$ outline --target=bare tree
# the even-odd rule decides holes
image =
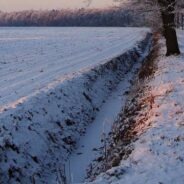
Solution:
[[[166,40],[166,44],[167,50],[166,56],[175,55],[179,55],[180,53],[177,37],[175,27],[175,16],[178,11],[180,6],[180,10],[183,6],[184,2],[183,0],[127,0],[128,8],[135,11],[136,13],[140,13],[144,15],[147,21],[151,23],[154,22],[157,27],[157,28],[161,26],[162,28],[162,32]]]

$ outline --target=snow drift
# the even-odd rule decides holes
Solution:
[[[58,171],[62,169],[62,165],[74,148],[81,135],[85,133],[85,130],[88,124],[92,122],[103,103],[107,97],[131,68],[135,62],[142,61],[148,55],[151,44],[151,39],[152,37],[150,33],[146,33],[143,41],[137,43],[135,47],[111,60],[105,63],[92,68],[73,76],[70,75],[67,80],[61,80],[61,84],[55,83],[51,84],[52,87],[47,91],[43,91],[25,101],[21,99],[19,104],[14,109],[4,110],[4,112],[0,114],[0,171],[0,183],[35,183],[49,183],[57,178]]]

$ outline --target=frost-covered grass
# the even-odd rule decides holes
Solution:
[[[105,173],[100,175],[92,184],[118,184],[122,183],[129,184],[171,184],[175,183],[180,184],[184,183],[184,125],[184,53],[184,32],[178,30],[179,41],[182,53],[180,56],[165,57],[165,48],[162,42],[162,47],[160,51],[160,56],[156,59],[157,69],[151,81],[146,83],[147,89],[150,89],[146,93],[153,99],[146,102],[146,106],[150,106],[151,108],[145,116],[143,111],[138,113],[144,115],[142,124],[139,125],[142,126],[147,125],[143,134],[139,136],[137,140],[131,145],[133,148],[132,152],[126,160],[122,160],[121,164],[117,167],[115,167]]]
[[[93,122],[101,107],[107,98],[120,82],[126,74],[138,60],[141,61],[149,51],[151,36],[148,29],[128,28],[129,29],[121,28],[91,28],[51,28],[47,29],[41,28],[32,28],[28,29],[18,28],[12,30],[8,28],[1,29],[2,59],[0,65],[2,70],[1,75],[0,103],[1,107],[0,120],[0,183],[49,183],[57,180],[59,174],[62,173],[63,165],[68,156],[76,146],[80,136],[84,134],[87,126]]]

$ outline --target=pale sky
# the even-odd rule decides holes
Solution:
[[[38,9],[54,9],[71,8],[81,8],[86,6],[87,5],[83,2],[86,0],[0,0],[0,10],[5,11],[17,11],[21,10]],[[111,6],[115,4],[113,1],[114,0],[93,0],[91,6],[89,7],[95,7],[102,8]]]

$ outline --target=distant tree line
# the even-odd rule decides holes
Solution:
[[[112,26],[116,27],[127,26],[141,26],[145,24],[144,20],[141,17],[141,19],[134,15],[131,11],[120,8],[113,8],[109,9],[100,10],[96,9],[90,9],[68,10],[50,10],[40,11],[34,10],[15,12],[0,12],[0,26]]]

